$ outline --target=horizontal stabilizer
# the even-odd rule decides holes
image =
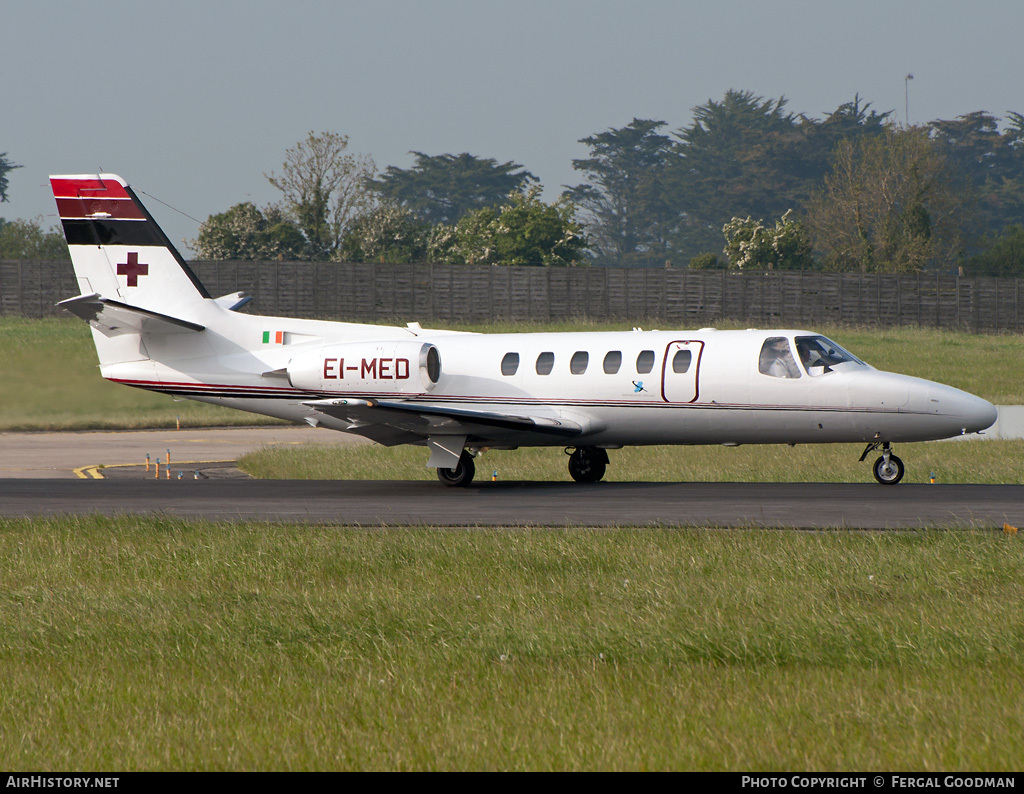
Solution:
[[[216,298],[214,302],[226,309],[232,311],[237,311],[249,303],[254,299],[251,297],[240,291]]]
[[[96,292],[62,301],[57,305],[85,320],[106,336],[116,336],[124,334],[178,334],[196,332],[205,330],[205,326],[101,297]]]

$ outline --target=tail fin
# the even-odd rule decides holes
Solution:
[[[210,295],[124,180],[113,174],[50,176],[51,184],[82,295],[95,295],[102,299],[161,314],[190,316],[189,309]]]
[[[196,347],[190,342],[174,342],[183,335],[203,331],[205,326],[195,321],[203,316],[209,294],[125,181],[113,174],[51,176],[51,183],[81,294],[59,304],[90,323],[101,369],[106,378],[151,381],[158,380],[150,355],[179,355]]]

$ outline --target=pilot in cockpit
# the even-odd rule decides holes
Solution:
[[[763,374],[778,378],[800,378],[800,373],[792,356],[788,340],[783,337],[773,337],[766,340],[762,348],[759,363],[759,371]]]
[[[798,355],[808,373],[813,375],[832,372],[827,356],[817,341],[813,339],[801,339],[797,338],[796,345]]]

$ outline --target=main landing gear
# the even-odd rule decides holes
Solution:
[[[594,447],[579,447],[570,453],[568,447],[564,450],[569,457],[568,467],[570,475],[576,482],[587,483],[597,482],[603,478],[609,461],[607,453],[605,449]]]
[[[868,454],[881,447],[883,455],[877,459],[873,465],[872,471],[876,481],[882,484],[895,484],[900,482],[905,472],[904,464],[900,458],[891,453],[891,447],[889,442],[870,442],[866,447],[859,460],[864,461]]]
[[[475,474],[475,466],[473,456],[469,451],[464,449],[455,468],[451,469],[437,468],[436,470],[439,481],[444,485],[450,487],[465,487],[469,485],[473,479]]]
[[[594,447],[581,447],[579,448],[566,448],[565,452],[569,457],[568,470],[575,482],[588,483],[597,482],[603,478],[609,459],[605,449]],[[474,454],[464,449],[454,469],[436,468],[438,480],[444,485],[450,487],[467,487],[475,476]]]

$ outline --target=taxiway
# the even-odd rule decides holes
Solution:
[[[648,526],[779,527],[811,528],[910,529],[929,527],[976,527],[996,529],[1024,522],[1024,485],[945,485],[905,484],[889,487],[872,484],[632,483],[567,483],[483,482],[464,489],[451,489],[426,481],[261,481],[242,479],[92,480],[0,479],[0,516],[106,515],[165,515],[209,520],[286,522],[371,527],[392,526],[591,526],[595,527]]]

